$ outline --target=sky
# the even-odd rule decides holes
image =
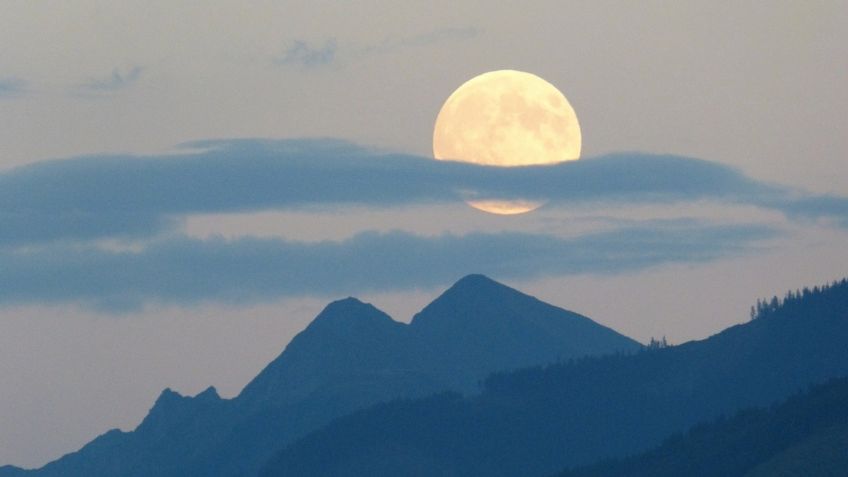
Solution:
[[[329,301],[353,294],[405,322],[460,276],[479,272],[559,306],[575,310],[640,341],[665,335],[673,344],[705,337],[746,319],[755,300],[848,275],[848,129],[848,7],[842,2],[439,2],[171,2],[7,1],[0,17],[0,438],[0,464],[39,466],[81,446],[110,428],[134,429],[165,386],[190,396],[214,384],[224,396],[235,396]],[[506,68],[532,72],[560,88],[575,108],[584,137],[581,161],[509,170],[432,160],[434,118],[451,91],[476,74]],[[546,204],[534,212],[505,218],[466,206],[469,192],[476,198],[530,197]]]

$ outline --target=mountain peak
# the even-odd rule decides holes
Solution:
[[[216,409],[224,402],[220,397],[214,387],[212,386],[192,397],[183,395],[169,388],[165,388],[161,393],[145,418],[137,429],[152,432],[166,432],[177,422],[190,417],[205,409]]]
[[[518,291],[481,274],[471,274],[462,278],[449,288],[432,303],[447,302],[463,303],[473,306],[479,305],[480,301],[489,302],[511,296],[521,296],[530,297]]]
[[[194,399],[198,400],[207,401],[216,401],[221,400],[220,396],[217,391],[217,389],[213,386],[209,386],[203,391],[195,396]]]
[[[429,343],[430,361],[436,366],[451,370],[458,378],[454,385],[456,390],[474,374],[460,374],[457,363],[478,363],[481,369],[503,369],[554,361],[560,359],[607,352],[614,350],[635,350],[639,344],[583,316],[543,302],[533,297],[479,274],[473,274],[462,278],[414,317],[410,327]]]
[[[296,393],[292,394],[288,390],[307,389],[311,392],[317,376],[324,374],[344,374],[343,370],[353,367],[368,368],[361,362],[367,362],[372,354],[381,352],[382,348],[403,346],[406,325],[395,321],[388,315],[372,305],[351,297],[329,303],[306,328],[294,337],[281,354],[244,388],[239,398],[246,401],[257,402],[272,395],[279,402],[284,395],[297,400],[304,397]]]
[[[365,307],[373,307],[372,305],[363,302],[355,297],[350,296],[345,298],[333,301],[326,305],[321,314],[331,311],[346,311],[364,308]]]
[[[463,277],[415,316],[412,324],[421,324],[424,316],[436,314],[441,315],[445,313],[454,314],[458,312],[471,318],[480,318],[502,309],[507,304],[510,308],[525,305],[529,303],[541,303],[534,298],[498,282],[482,274],[473,274]]]
[[[166,406],[178,401],[184,398],[181,394],[173,390],[169,387],[166,387],[160,394],[154,403],[154,407],[160,406]]]
[[[395,323],[389,316],[372,305],[361,301],[353,297],[349,297],[332,302],[325,307],[306,329],[309,330],[320,330],[329,328],[349,331],[376,323]]]
[[[368,305],[364,302],[363,302],[357,298],[352,296],[348,296],[348,297],[340,299],[331,302],[326,306],[343,305]]]
[[[483,288],[504,288],[508,289],[510,288],[482,274],[469,274],[458,280],[448,291],[453,290],[477,290]]]
[[[164,389],[154,403],[154,409],[169,409],[183,404],[190,401],[205,402],[212,402],[221,401],[219,394],[214,386],[210,386],[193,397],[189,396],[185,396],[169,388]]]

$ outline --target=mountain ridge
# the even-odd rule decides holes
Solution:
[[[426,341],[436,347],[423,351],[434,367],[457,377],[450,385],[468,394],[477,391],[476,383],[472,388],[462,384],[470,381],[470,373],[481,373],[483,369],[509,369],[503,356],[510,356],[512,368],[555,361],[579,355],[602,354],[606,340],[620,335],[613,330],[598,324],[584,316],[549,304],[478,274],[464,277],[416,314],[409,325],[412,330],[424,336]],[[571,341],[572,354],[551,356],[543,351],[555,347],[557,342]],[[468,373],[459,372],[456,368],[458,363],[464,363],[473,360],[480,361],[479,369],[468,368]],[[528,341],[536,344],[531,347],[524,346]],[[560,326],[563,321],[569,323],[567,328]]]
[[[479,303],[496,303],[517,302],[534,304],[530,312],[501,314],[501,307],[479,311],[492,319],[447,306],[437,313],[432,309],[427,312],[431,324],[408,325],[396,321],[372,305],[351,297],[333,301],[300,333],[234,399],[221,399],[212,387],[191,398],[167,389],[162,392],[148,415],[133,432],[109,431],[79,450],[23,475],[40,477],[109,476],[220,476],[253,475],[278,448],[338,417],[372,404],[400,397],[416,398],[444,391],[475,392],[480,381],[493,371],[547,362],[583,354],[583,341],[597,342],[593,353],[629,352],[641,348],[639,343],[582,317],[593,326],[575,325],[575,314],[542,302],[478,274],[459,281],[450,291],[449,297],[459,297],[456,307],[471,293]],[[462,356],[462,346],[485,348],[501,342],[510,344],[499,351],[505,355],[494,361],[489,355]],[[429,341],[451,333],[451,319],[463,320],[461,339],[442,343]],[[532,324],[539,320],[553,322],[552,329],[544,329]],[[494,322],[512,324],[493,331],[486,326]],[[515,333],[525,325],[533,331]],[[553,330],[558,339],[545,338]],[[440,313],[451,315],[446,322]],[[521,353],[532,347],[532,353]]]
[[[703,340],[627,354],[596,356],[490,375],[484,382],[482,394],[466,397],[447,395],[427,400],[405,400],[379,404],[338,419],[283,449],[265,468],[262,476],[289,475],[457,475],[549,475],[568,467],[643,451],[675,432],[680,432],[694,424],[747,407],[768,405],[814,383],[848,374],[848,279],[828,287],[805,292],[772,307],[768,312],[747,323],[734,326]],[[320,459],[321,449],[337,449],[332,460]]]

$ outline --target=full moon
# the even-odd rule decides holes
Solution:
[[[500,70],[481,74],[464,83],[449,96],[440,110],[435,123],[433,139],[433,151],[435,159],[460,161],[492,166],[509,167],[548,164],[579,159],[582,141],[580,127],[574,110],[564,95],[550,83],[533,74],[512,70]],[[536,209],[542,203],[522,200],[468,201],[471,206],[490,213],[510,215],[523,213]]]

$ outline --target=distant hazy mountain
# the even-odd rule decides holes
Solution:
[[[350,298],[331,303],[234,399],[224,400],[211,388],[192,398],[165,389],[143,422],[132,432],[108,431],[81,449],[32,472],[0,467],[0,475],[55,476],[222,476],[253,475],[278,449],[340,416],[369,405],[399,397],[420,397],[447,390],[466,392],[478,390],[478,382],[494,371],[547,363],[586,355],[636,351],[640,344],[575,313],[551,306],[480,275],[466,276],[415,317],[411,325],[396,322],[372,306]]]
[[[826,288],[789,295],[782,304],[777,299],[757,306],[757,318],[743,325],[734,326],[706,340],[648,350],[632,355],[610,355],[490,376],[481,395],[466,398],[450,393],[419,400],[402,400],[381,404],[345,417],[289,446],[270,462],[262,476],[429,475],[452,476],[547,476],[568,467],[645,451],[673,433],[680,432],[697,423],[752,406],[762,406],[784,398],[813,383],[848,374],[848,280]]]
[[[678,434],[666,440],[661,446],[641,455],[564,472],[559,477],[711,477],[716,476],[763,477],[786,476],[811,477],[844,477],[848,472],[848,379],[842,378],[817,386],[771,409],[751,409],[743,411],[728,419],[723,418],[708,424],[697,426],[685,434]]]

